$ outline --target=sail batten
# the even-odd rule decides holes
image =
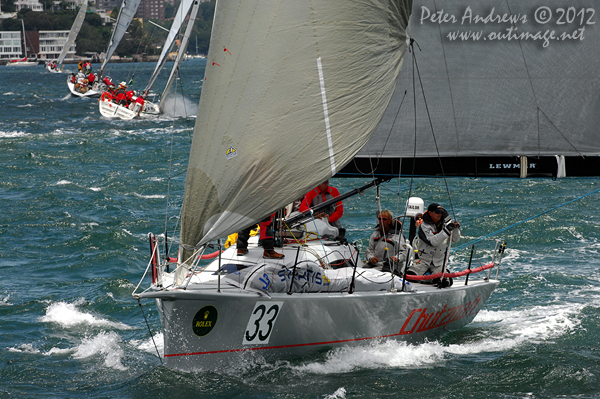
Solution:
[[[366,142],[381,118],[392,95],[407,45],[406,27],[412,8],[411,0],[323,1],[300,2],[293,0],[220,0],[216,6],[205,77],[191,151],[183,205],[181,241],[186,245],[195,246],[224,236],[258,221],[275,210],[283,207],[332,175],[332,158],[337,170],[348,163]]]

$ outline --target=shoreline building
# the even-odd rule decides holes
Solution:
[[[69,30],[63,30],[59,31],[39,31],[39,48],[38,59],[47,60],[57,59],[62,51],[69,34]],[[75,53],[75,45],[72,45],[67,54],[65,60],[73,60]]]
[[[20,31],[0,31],[0,59],[16,59],[22,56],[22,39]]]

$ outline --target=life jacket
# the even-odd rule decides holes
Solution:
[[[111,92],[109,91],[105,91],[101,96],[101,100],[106,100],[111,101],[113,98],[113,96]]]
[[[92,73],[91,72],[88,76],[88,80],[89,84],[93,84],[93,82],[94,82],[96,78],[94,74]]]

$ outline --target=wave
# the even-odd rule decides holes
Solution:
[[[0,131],[0,138],[13,138],[30,136],[32,134],[17,131],[7,132]]]
[[[75,304],[63,302],[57,302],[49,305],[46,311],[46,315],[39,318],[40,322],[55,323],[66,328],[83,325],[98,327],[106,327],[124,330],[129,330],[134,328],[123,323],[110,321],[83,311],[79,310]]]

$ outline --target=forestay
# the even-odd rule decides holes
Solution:
[[[406,28],[412,8],[412,0],[224,0],[217,3],[205,76],[189,161],[182,216],[181,243],[187,250],[248,226],[297,198],[347,164],[367,141],[381,118],[390,100],[407,46]],[[181,258],[186,259],[191,254],[185,250]]]

